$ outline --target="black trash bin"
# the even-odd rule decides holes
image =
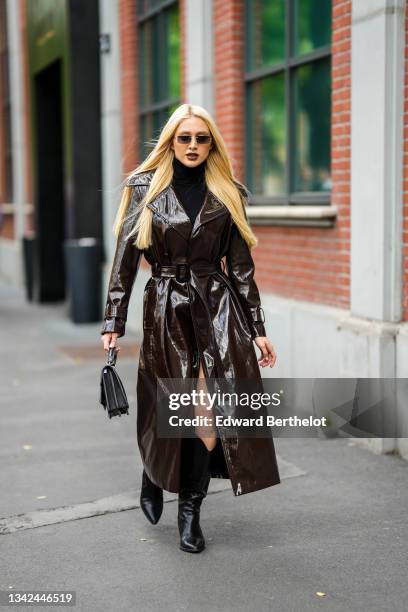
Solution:
[[[27,301],[33,301],[34,281],[34,268],[35,246],[35,238],[34,234],[28,234],[22,237],[23,251],[23,264],[25,284],[25,292]]]
[[[88,323],[100,321],[101,315],[100,311],[101,305],[101,246],[99,241],[95,238],[81,238],[79,239],[69,239],[64,242],[64,250],[66,274],[68,289],[68,296],[71,320],[75,323]]]

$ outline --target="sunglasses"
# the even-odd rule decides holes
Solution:
[[[211,136],[209,135],[196,135],[195,138],[197,144],[207,144],[211,142]],[[178,135],[176,138],[177,142],[181,144],[190,144],[192,139],[192,135]]]

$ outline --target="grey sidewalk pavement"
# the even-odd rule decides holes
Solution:
[[[229,481],[213,479],[202,509],[202,523],[208,549],[196,556],[178,550],[176,495],[166,494],[163,517],[155,527],[147,522],[137,503],[142,469],[136,441],[136,383],[138,336],[129,332],[122,340],[118,366],[131,402],[131,415],[109,420],[99,402],[99,378],[104,356],[99,336],[100,324],[76,325],[70,323],[65,305],[29,305],[20,291],[0,283],[0,311],[2,334],[0,380],[0,486],[0,590],[75,590],[77,611],[131,611],[188,610],[209,612],[258,610],[295,611],[311,610],[400,611],[407,610],[408,463],[396,456],[376,456],[345,439],[332,440],[281,438],[276,441],[282,484],[262,491],[234,498]]]

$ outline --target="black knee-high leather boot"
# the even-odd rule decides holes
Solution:
[[[142,481],[142,485],[140,497],[140,504],[143,511],[148,520],[153,524],[156,524],[159,520],[162,514],[163,508],[163,490],[151,481],[143,469]]]
[[[180,487],[178,505],[178,526],[180,534],[180,549],[187,552],[197,553],[202,551],[205,547],[205,540],[200,525],[200,509],[202,500],[206,497],[210,480],[210,461],[211,453],[200,438],[183,438],[180,478]]]

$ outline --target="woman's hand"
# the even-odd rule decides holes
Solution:
[[[276,359],[276,354],[272,345],[266,336],[258,336],[254,339],[256,344],[260,349],[262,354],[258,361],[260,366],[263,367],[269,366],[272,367],[275,365]]]
[[[118,337],[118,333],[111,332],[113,333],[106,332],[108,333],[103,334],[102,339],[105,352],[106,351],[108,351],[110,347],[112,347],[116,346]],[[120,347],[118,345],[116,350],[120,351]]]

